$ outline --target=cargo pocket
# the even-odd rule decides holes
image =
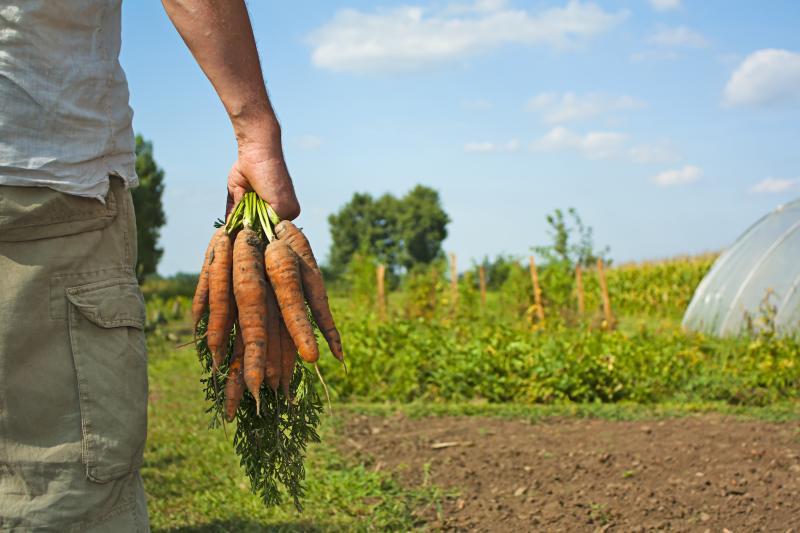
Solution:
[[[126,278],[107,280],[65,289],[69,303],[69,327],[72,353],[77,376],[82,432],[82,457],[89,479],[101,483],[111,481],[127,474],[141,466],[147,426],[147,362],[144,332],[144,304],[141,292],[135,279]]]

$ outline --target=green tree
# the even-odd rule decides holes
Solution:
[[[608,256],[608,247],[598,250],[595,247],[592,228],[584,224],[576,209],[570,208],[565,212],[558,208],[546,217],[552,244],[548,246],[538,246],[533,249],[541,257],[539,277],[546,308],[563,310],[571,309],[574,294],[575,278],[574,269],[577,264],[586,267],[593,267],[600,256],[606,264],[611,264]]]
[[[367,193],[355,193],[349,202],[336,213],[328,217],[333,242],[330,250],[329,263],[330,270],[334,277],[339,277],[345,272],[354,255],[359,252],[387,265],[396,265],[400,251],[398,224],[397,218],[399,209],[397,198],[387,194],[376,199]]]
[[[441,245],[447,234],[447,225],[451,220],[442,207],[439,193],[434,189],[418,184],[401,199],[400,211],[398,219],[402,246],[401,264],[408,269],[419,264],[427,265],[442,255]]]
[[[328,268],[334,278],[343,274],[356,253],[371,257],[386,265],[390,281],[395,281],[401,267],[410,270],[416,265],[428,264],[442,255],[441,243],[447,235],[446,227],[450,219],[442,207],[438,192],[428,187],[418,185],[400,199],[388,193],[376,198],[367,193],[355,193],[349,202],[337,212],[328,217],[332,239]]]
[[[147,276],[156,272],[157,266],[163,254],[163,249],[158,247],[160,231],[166,222],[162,199],[164,188],[164,173],[154,160],[152,143],[143,139],[142,135],[137,135],[135,141],[136,165],[136,171],[139,178],[139,186],[131,190],[137,222],[138,261],[136,268],[137,279],[141,282]]]
[[[544,259],[545,264],[559,263],[572,268],[578,264],[589,267],[595,264],[598,258],[602,258],[607,262],[608,246],[600,250],[595,249],[593,234],[593,227],[585,225],[575,208],[569,208],[565,214],[561,209],[556,209],[553,213],[546,216],[552,245],[535,247],[534,251]]]
[[[506,281],[515,265],[519,267],[520,259],[509,255],[498,254],[494,259],[490,260],[488,256],[484,256],[483,260],[479,263],[475,265],[474,269],[477,276],[477,271],[482,266],[485,271],[487,290],[498,290]]]

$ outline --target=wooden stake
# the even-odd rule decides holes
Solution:
[[[457,305],[458,299],[458,278],[457,267],[456,254],[451,252],[450,256],[451,262],[450,266],[451,274],[451,289],[453,305],[454,309]]]
[[[429,295],[430,299],[429,303],[431,311],[435,310],[437,306],[437,289],[438,283],[440,279],[440,273],[438,269],[435,265],[431,265],[431,286]]]
[[[534,297],[538,319],[543,322],[544,318],[544,311],[541,296],[541,290],[539,284],[538,273],[536,267],[535,261],[533,256],[530,256],[530,271],[533,287]]]
[[[576,288],[578,311],[578,313],[581,317],[585,311],[584,290],[582,272],[582,268],[580,264],[577,264],[575,273],[576,279]]]
[[[386,267],[382,264],[378,264],[376,269],[377,285],[377,298],[378,312],[380,320],[385,320],[386,316],[385,285],[384,286],[385,279],[385,273]]]
[[[483,266],[479,266],[479,281],[481,300],[482,305],[485,306],[486,304],[486,287],[485,270]]]
[[[598,258],[597,263],[598,273],[602,299],[604,316],[607,329],[611,328],[613,324],[613,317],[611,309],[610,301],[603,264],[602,258]]]

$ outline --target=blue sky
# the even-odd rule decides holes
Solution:
[[[322,258],[330,245],[327,217],[358,191],[402,193],[418,182],[437,188],[452,219],[445,249],[458,254],[462,267],[488,253],[528,254],[531,246],[547,243],[545,215],[554,209],[575,206],[616,261],[658,258],[724,248],[764,212],[800,195],[800,3],[792,0],[761,2],[738,0],[537,1],[507,0],[371,2],[250,0],[251,14],[273,103],[282,122],[286,156],[303,208],[299,222]],[[162,10],[160,2],[132,2],[124,2],[122,62],[130,84],[135,130],[154,142],[156,158],[167,174],[166,203],[168,222],[163,231],[161,274],[198,270],[213,220],[222,214],[227,172],[235,157],[235,143],[224,110]]]

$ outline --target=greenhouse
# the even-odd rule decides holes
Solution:
[[[800,330],[800,199],[779,207],[754,224],[728,249],[720,256],[698,287],[683,319],[685,329],[723,336],[735,335],[750,328],[761,329],[774,327],[780,334],[794,334]]]

